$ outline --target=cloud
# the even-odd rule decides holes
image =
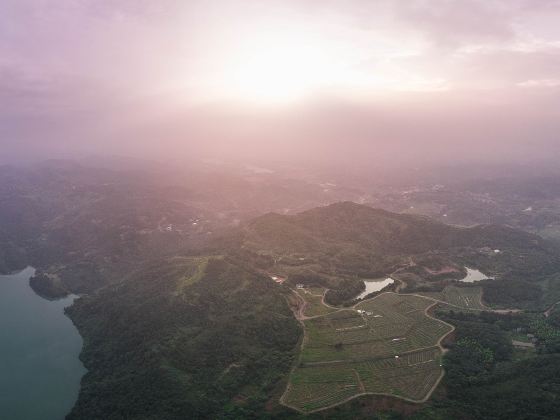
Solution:
[[[560,87],[560,79],[540,79],[536,80],[532,79],[521,82],[517,83],[517,86],[527,88],[553,88]]]
[[[0,133],[3,146],[28,149],[42,145],[43,150],[119,147],[125,150],[162,151],[161,144],[192,144],[213,151],[273,150],[283,154],[285,141],[291,142],[290,150],[305,150],[306,156],[321,152],[321,145],[361,145],[365,160],[379,143],[386,142],[393,156],[425,154],[437,149],[436,155],[453,154],[453,147],[468,155],[470,145],[483,148],[484,142],[504,151],[533,145],[537,138],[550,145],[559,129],[560,100],[556,91],[560,69],[560,1],[552,0],[274,0],[268,1],[214,0],[196,1],[168,0],[4,0],[0,2]],[[236,36],[245,30],[247,37],[260,37],[249,28],[295,22],[325,42],[343,41],[343,51],[355,50],[348,65],[364,83],[327,89],[293,112],[256,110],[243,116],[233,103],[205,107],[191,98],[211,69],[218,80],[227,69],[228,60],[220,61],[220,54],[234,49]],[[262,141],[273,138],[275,149]],[[334,156],[342,149],[332,146]]]
[[[515,31],[513,27],[513,20],[514,14],[512,8],[505,2],[486,0],[411,0],[409,1],[395,1],[395,8],[397,16],[414,29],[422,32],[438,46],[447,47],[455,47],[470,43],[478,43],[488,41],[507,41],[515,38]]]
[[[491,88],[501,89],[517,85],[520,81],[535,80],[547,80],[556,79],[560,66],[560,47],[552,45],[547,48],[529,49],[517,49],[513,48],[494,49],[478,51],[458,56],[456,60],[457,72],[456,77],[463,86]]]

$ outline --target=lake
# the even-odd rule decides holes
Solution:
[[[395,281],[391,278],[381,278],[383,279],[364,280],[365,290],[356,297],[356,299],[361,299],[371,293],[382,290],[382,289],[391,284]]]
[[[491,277],[486,275],[480,271],[478,270],[467,267],[465,267],[467,271],[467,276],[462,279],[459,281],[464,282],[471,283],[476,282],[487,279],[494,279]]]
[[[29,278],[34,275],[35,270],[29,267],[19,273],[8,275],[0,275],[0,418],[10,420],[61,420],[69,413],[77,398],[81,379],[86,371],[78,357],[82,347],[82,339],[70,319],[64,315],[64,308],[72,304],[75,296],[55,301],[48,301],[35,294],[29,285]]]

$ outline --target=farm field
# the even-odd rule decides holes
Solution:
[[[390,293],[384,293],[374,298],[363,302],[354,307],[303,321],[306,333],[298,365],[291,374],[288,387],[282,399],[284,404],[306,413],[316,411],[336,405],[362,394],[384,394],[420,402],[427,398],[442,376],[440,339],[452,330],[451,326],[426,315],[426,311],[434,302],[423,297]]]
[[[446,286],[442,292],[422,292],[418,294],[445,302],[453,306],[471,310],[482,310],[489,309],[481,303],[482,293],[482,287],[466,287]]]
[[[332,308],[327,306],[322,303],[323,295],[326,289],[322,288],[306,288],[304,289],[297,289],[297,293],[305,300],[307,304],[305,308],[304,315],[307,317],[312,317],[320,315],[325,315],[336,311],[337,309]]]

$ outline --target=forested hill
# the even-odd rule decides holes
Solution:
[[[434,250],[456,247],[489,247],[503,249],[514,248],[520,250],[536,249],[547,250],[549,246],[543,239],[535,235],[504,226],[494,225],[480,225],[469,228],[451,226],[419,216],[393,213],[350,202],[340,202],[328,206],[312,209],[293,216],[287,216],[270,213],[254,220],[245,227],[244,236],[246,245],[255,249],[280,253],[309,252],[336,248],[367,249],[369,253],[379,255],[404,254],[416,254]]]
[[[300,270],[329,290],[324,299],[335,304],[350,302],[359,291],[353,288],[364,276],[410,260],[419,261],[412,269],[418,270],[425,261],[441,258],[444,264],[462,264],[467,258],[479,258],[478,262],[491,264],[492,271],[505,266],[535,271],[534,267],[553,271],[558,264],[558,257],[545,241],[534,235],[499,226],[453,227],[418,217],[391,213],[351,203],[344,202],[289,216],[268,213],[235,230],[232,240],[214,242],[215,256],[201,250],[197,256],[173,256],[156,260],[121,281],[78,299],[68,312],[84,337],[83,361],[89,371],[83,380],[79,399],[68,419],[140,418],[145,419],[224,418],[290,418],[297,415],[277,403],[293,365],[302,331],[288,305],[290,278]],[[285,285],[277,285],[269,276],[277,272],[289,277]],[[500,254],[487,256],[479,248],[500,248]],[[506,289],[510,287],[509,278],[500,282]],[[437,286],[440,280],[422,279]],[[443,254],[429,253],[441,249]]]
[[[489,304],[508,307],[513,302],[520,307],[539,308],[549,303],[548,283],[560,270],[560,251],[557,246],[533,234],[502,225],[479,225],[468,227],[448,225],[420,216],[394,213],[349,202],[339,203],[313,209],[294,215],[265,214],[245,225],[239,232],[239,246],[266,270],[287,278],[292,285],[301,284],[316,285],[330,289],[325,299],[332,304],[351,304],[353,298],[365,287],[362,280],[387,276],[397,271],[406,291],[440,291],[453,279],[458,280],[466,275],[465,267],[474,267],[499,281],[482,283]]]
[[[261,412],[278,382],[287,374],[292,364],[296,344],[302,331],[288,307],[282,291],[273,282],[238,263],[222,257],[186,258],[178,257],[155,262],[118,285],[107,287],[95,294],[80,299],[67,311],[86,341],[81,358],[89,372],[84,376],[78,401],[68,419],[162,419],[215,418],[228,414],[238,419],[256,411]]]

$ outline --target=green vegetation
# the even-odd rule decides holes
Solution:
[[[288,372],[293,361],[295,347],[301,332],[300,327],[290,312],[280,288],[268,279],[230,259],[204,258],[173,258],[155,262],[123,282],[102,290],[98,293],[79,300],[67,311],[86,339],[82,358],[88,371],[83,380],[79,399],[68,419],[108,419],[139,418],[162,419],[213,418],[236,412],[238,417],[250,416],[253,412],[262,412],[269,395]]]
[[[287,405],[292,406],[302,411],[307,412],[324,409],[346,401],[361,394],[369,393],[376,394],[387,394],[413,400],[421,400],[426,397],[438,380],[442,373],[439,363],[440,353],[436,348],[403,354],[400,359],[390,358],[383,358],[360,362],[347,362],[335,365],[309,366],[298,368],[291,377],[288,391],[284,401]]]
[[[364,288],[360,278],[372,278],[393,275],[405,284],[404,292],[441,292],[454,281],[464,276],[464,265],[475,267],[494,276],[499,280],[479,284],[488,292],[487,302],[498,307],[517,307],[513,303],[522,301],[529,306],[542,305],[550,290],[560,296],[560,281],[550,280],[560,269],[560,259],[556,248],[535,235],[502,226],[487,225],[462,228],[446,225],[418,216],[392,213],[347,202],[309,210],[294,216],[270,214],[258,218],[242,228],[240,242],[245,249],[266,255],[273,263],[274,270],[301,283],[329,288],[325,301],[333,305],[347,305]]]
[[[482,310],[487,309],[482,303],[482,288],[477,286],[473,287],[466,287],[450,286],[452,285],[446,287],[440,292],[418,292],[418,294],[448,303],[452,307],[474,310]]]
[[[558,273],[552,275],[540,276],[536,272],[535,276],[524,278],[518,278],[514,276],[499,280],[482,281],[480,283],[484,291],[484,301],[493,307],[502,308],[518,308],[533,311],[544,311],[560,300],[560,276]]]
[[[352,300],[363,291],[365,290],[365,285],[363,280],[359,279],[345,279],[339,284],[338,289],[333,290],[331,289],[327,291],[325,296],[325,300],[328,304],[336,306]]]
[[[217,229],[279,206],[297,208],[272,195],[269,206],[252,207],[257,200],[245,183],[222,188],[219,193],[235,190],[228,198],[209,199],[192,183],[192,190],[140,182],[133,175],[88,173],[78,168],[41,172],[34,183],[15,182],[16,176],[5,176],[0,215],[0,271],[10,271],[31,263],[43,273],[31,283],[39,293],[53,298],[67,292],[87,294],[67,311],[86,340],[82,357],[89,372],[84,378],[80,396],[70,418],[119,419],[239,418],[294,417],[293,411],[276,405],[293,362],[301,330],[285,300],[295,298],[289,288],[301,282],[311,289],[297,292],[308,304],[303,315],[317,317],[304,321],[306,337],[283,402],[305,413],[337,404],[363,393],[385,394],[415,401],[423,400],[442,375],[439,339],[450,331],[450,326],[425,315],[432,299],[384,293],[355,307],[337,311],[320,303],[326,288],[326,303],[345,306],[363,289],[362,278],[384,277],[398,270],[408,293],[422,294],[448,303],[438,316],[457,327],[456,341],[444,361],[449,373],[442,394],[423,415],[427,418],[542,418],[557,412],[559,311],[553,311],[548,319],[534,313],[508,317],[480,312],[480,291],[490,306],[544,311],[560,299],[560,261],[557,250],[537,236],[501,226],[453,227],[412,215],[397,214],[346,202],[307,211],[294,216],[265,215],[232,230],[229,235],[216,235]],[[469,288],[453,285],[467,264],[498,278]],[[534,334],[537,348],[520,358],[511,348],[511,337]],[[337,406],[334,412],[348,414],[345,407],[369,418],[352,403]],[[286,287],[275,284],[264,274],[272,272],[287,279]],[[249,191],[247,205],[238,200],[239,189]],[[206,219],[195,227],[190,219]],[[523,393],[527,400],[514,401]]]
[[[556,297],[557,285],[554,273],[560,269],[557,251],[536,236],[500,226],[477,226],[470,228],[457,228],[438,224],[420,217],[393,214],[348,203],[341,203],[292,216],[267,215],[246,226],[242,243],[249,249],[261,250],[275,259],[274,270],[290,273],[290,279],[304,273],[302,283],[320,285],[329,289],[325,302],[346,306],[357,293],[353,280],[360,276],[385,275],[399,271],[394,277],[403,280],[406,286],[401,292],[424,295],[444,302],[448,322],[455,324],[458,320],[450,318],[456,311],[467,310],[474,316],[486,309],[481,299],[495,307],[540,307]],[[440,352],[435,344],[451,327],[426,317],[424,312],[434,301],[409,295],[408,309],[403,312],[379,305],[377,319],[368,308],[368,302],[383,302],[377,298],[360,304],[354,308],[371,312],[373,317],[358,316],[354,310],[348,309],[305,321],[306,337],[298,364],[291,377],[289,386],[284,396],[284,403],[305,412],[323,409],[364,393],[383,393],[420,401],[423,388],[420,377],[431,384],[430,373],[439,378],[439,360],[426,363],[426,371],[416,376],[408,371],[409,384],[394,385],[390,381],[371,383],[367,378],[388,378],[399,369],[388,364],[425,348]],[[503,331],[500,325],[482,328],[470,325],[472,335],[457,336],[456,348],[451,350],[448,365],[455,366],[454,375],[470,387],[478,387],[493,374],[495,368],[503,363],[531,361],[530,352],[518,357],[512,349],[511,340],[513,327]],[[458,285],[454,282],[463,274],[465,265],[479,268],[498,279],[468,286]],[[449,404],[436,407],[432,418],[456,418],[455,413],[463,412],[450,400],[446,400]],[[412,320],[416,315],[424,320],[419,328]],[[373,361],[386,364],[373,366]]]
[[[505,280],[489,280],[481,282],[484,290],[484,299],[490,306],[506,308],[533,307],[537,305],[542,295],[542,291],[538,284],[519,279],[509,279]]]
[[[560,408],[558,397],[560,368],[560,355],[557,350],[547,351],[545,343],[537,343],[537,353],[524,350],[527,354],[521,358],[512,348],[510,333],[519,329],[532,332],[549,324],[541,315],[529,314],[518,314],[502,315],[494,313],[457,313],[447,312],[438,314],[456,326],[456,341],[444,358],[444,363],[447,373],[444,378],[445,395],[437,396],[432,402],[430,407],[420,411],[410,418],[415,420],[455,418],[462,419],[491,419],[498,420],[521,419],[549,419],[556,418]],[[534,323],[538,320],[539,327]]]
[[[64,297],[68,295],[68,292],[61,283],[59,278],[53,276],[49,276],[43,273],[37,273],[29,280],[30,286],[38,295],[43,297],[47,299],[56,299]]]
[[[426,311],[434,302],[418,296],[405,296],[392,293],[384,293],[373,299],[361,303],[353,309],[347,309],[305,321],[305,339],[298,364],[291,376],[283,401],[287,405],[304,412],[310,412],[338,404],[356,396],[367,393],[391,395],[414,401],[420,401],[427,397],[443,373],[440,364],[441,351],[438,345],[440,339],[452,330],[450,326],[427,316]]]
[[[190,269],[187,269],[183,277],[179,282],[177,290],[177,294],[181,295],[180,294],[184,292],[186,288],[200,281],[203,277],[206,271],[208,265],[209,257],[200,257],[196,259],[196,264],[190,265]],[[218,257],[214,257],[215,260]],[[181,261],[180,257],[178,261]]]
[[[325,292],[325,288],[307,288],[303,289],[297,289],[297,293],[305,300],[306,304],[304,314],[307,317],[312,317],[327,314],[337,310],[323,304],[323,296]]]
[[[256,219],[244,228],[244,242],[247,247],[280,256],[296,253],[306,256],[312,254],[330,255],[334,257],[330,262],[340,267],[340,260],[347,262],[347,267],[353,274],[368,277],[360,273],[364,271],[376,271],[380,266],[371,256],[387,256],[421,254],[431,251],[465,247],[476,248],[485,247],[498,248],[503,251],[499,258],[517,260],[508,250],[514,250],[524,253],[527,259],[523,266],[528,268],[532,261],[558,263],[558,259],[546,242],[537,236],[502,226],[477,226],[470,228],[459,228],[439,223],[423,217],[393,213],[349,202],[344,202],[310,210],[294,216],[283,216],[276,214],[269,214]]]

